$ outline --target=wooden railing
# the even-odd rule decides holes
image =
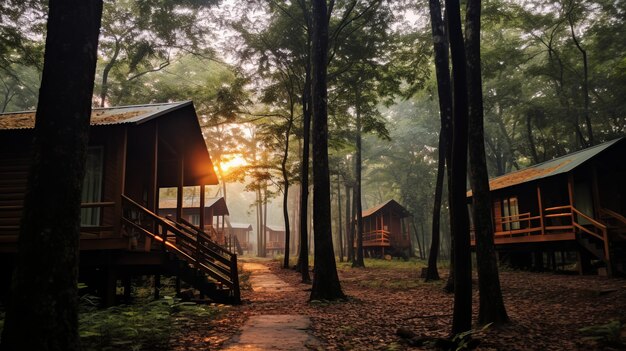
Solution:
[[[19,223],[21,219],[23,209],[23,205],[12,205],[8,206],[0,206],[0,217],[10,224],[0,226],[0,235],[5,233],[12,237],[19,235]],[[81,233],[90,234],[98,238],[102,236],[102,232],[110,231],[111,232],[115,231],[115,227],[112,225],[103,225],[101,219],[101,223],[97,225],[81,226],[80,231]],[[114,202],[93,202],[91,203],[81,203],[81,209],[94,208],[100,208],[100,218],[104,217],[104,209],[113,207],[117,204]],[[8,212],[12,214],[9,215],[5,214]]]
[[[96,225],[81,225],[80,232],[84,234],[92,234],[99,238],[102,237],[103,232],[113,232],[116,228],[112,225],[102,225],[102,219],[104,215],[104,209],[113,207],[117,204],[114,202],[93,202],[91,203],[81,203],[81,209],[85,209],[94,208],[100,209],[99,214],[100,220],[100,224]]]
[[[266,242],[266,249],[276,250],[285,248],[284,243],[285,245],[284,241],[270,241]]]
[[[600,211],[601,215],[602,215],[606,218],[610,219],[612,221],[616,222],[617,226],[618,227],[622,230],[626,230],[626,217],[612,210],[605,208],[601,208]]]
[[[541,231],[541,216],[531,216],[529,212],[516,215],[507,216],[503,216],[499,218],[503,226],[508,225],[508,229],[500,230],[496,231],[495,234],[496,237],[504,237],[518,235],[531,235],[536,232]],[[538,223],[540,225],[534,225]]]
[[[236,303],[240,303],[240,293],[237,269],[237,256],[214,242],[206,232],[182,219],[177,223],[157,215],[126,196],[122,195],[123,213],[121,220],[126,232],[134,231],[160,243],[163,250],[171,253],[190,264],[230,290],[231,296]]]
[[[390,232],[386,230],[376,230],[372,231],[363,233],[363,246],[390,246],[390,242],[389,235],[390,237]]]

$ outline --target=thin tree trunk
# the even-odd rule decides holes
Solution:
[[[4,350],[79,350],[77,287],[78,279],[79,238],[81,197],[89,130],[97,54],[98,37],[102,12],[102,0],[57,1],[50,0],[43,70],[35,122],[33,152],[18,241],[17,265],[13,277],[11,297],[7,310],[0,348]]]
[[[285,147],[283,157],[281,164],[281,168],[283,179],[283,185],[284,189],[283,198],[283,213],[285,225],[285,242],[284,257],[283,268],[289,268],[290,246],[290,229],[288,205],[289,183],[289,177],[287,169],[287,161],[289,153],[289,141],[293,124],[294,110],[294,106],[293,99],[290,99],[290,116],[285,134]]]
[[[434,50],[439,102],[441,126],[440,130],[438,170],[436,184],[432,223],[432,236],[426,280],[436,280],[440,279],[437,269],[437,259],[440,243],[440,226],[441,206],[446,158],[449,148],[448,143],[450,139],[450,133],[452,118],[452,91],[450,78],[449,61],[449,57],[448,53],[449,49],[445,28],[445,23],[442,16],[440,0],[429,0],[429,6]]]
[[[480,54],[480,24],[481,0],[467,2],[465,34],[466,38],[467,65],[468,77],[469,123],[469,141],[470,181],[472,190],[473,214],[475,233],[477,266],[479,282],[479,314],[478,319],[480,324],[494,323],[501,324],[508,322],[508,318],[502,297],[494,243],[494,235],[491,220],[491,201],[484,141],[482,84]]]
[[[345,186],[346,200],[346,204],[345,215],[347,243],[346,248],[347,246],[347,260],[352,262],[354,259],[354,238],[353,227],[354,229],[353,220],[354,216],[351,204],[350,186],[346,184]]]
[[[328,17],[326,0],[312,0],[313,27],[312,73],[313,83],[312,88],[313,136],[313,167],[314,193],[313,197],[314,239],[315,272],[311,291],[310,300],[328,300],[345,299],[338,277],[337,272],[332,240],[330,201],[330,182],[328,162],[328,135],[327,112],[327,73],[328,51]]]
[[[307,283],[312,282],[309,273],[308,227],[308,211],[309,167],[309,156],[311,113],[311,67],[310,62],[307,62],[305,77],[305,82],[302,97],[303,119],[303,138],[302,157],[300,177],[301,190],[300,195],[300,220],[299,224],[300,240],[300,247],[298,259],[297,269],[301,274],[301,279],[303,283]]]
[[[360,93],[359,88],[355,86],[355,99],[356,121],[356,144],[355,167],[355,179],[356,179],[354,191],[354,202],[356,213],[356,230],[357,240],[356,259],[352,262],[352,267],[365,267],[364,263],[363,240],[363,230],[361,190],[362,155],[361,136],[361,128]]]
[[[344,255],[343,232],[342,214],[341,201],[341,182],[339,177],[338,175],[337,182],[337,198],[338,214],[337,219],[338,217],[338,226],[339,236],[338,238],[340,250],[339,251],[339,256],[340,262],[344,262]]]
[[[466,200],[468,109],[466,68],[466,59],[461,25],[460,6],[459,0],[446,0],[446,9],[449,15],[448,26],[453,71],[454,103],[453,137],[452,142],[452,157],[450,171],[452,194],[451,213],[452,235],[454,239],[454,308],[452,328],[452,335],[471,330],[472,296],[470,243],[469,232],[469,221]]]
[[[583,60],[583,67],[584,79],[583,84],[584,106],[584,116],[587,129],[588,139],[588,145],[591,146],[595,145],[589,110],[589,106],[590,102],[589,100],[588,67],[587,52],[581,46],[575,34],[573,24],[573,20],[571,14],[568,17],[571,33],[572,38],[577,48],[581,53]]]

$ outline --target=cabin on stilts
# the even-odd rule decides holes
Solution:
[[[199,208],[206,207],[205,186],[218,183],[193,104],[189,101],[184,102],[92,109],[85,177],[83,184],[80,237],[80,281],[87,283],[92,292],[101,295],[106,306],[115,303],[117,282],[122,281],[125,296],[130,297],[131,277],[137,275],[154,275],[156,297],[161,275],[177,276],[177,290],[181,279],[214,301],[239,303],[240,297],[237,269],[237,256],[217,243],[203,227],[211,221],[201,211],[196,225],[183,218],[184,206],[183,191],[185,187],[200,187]],[[19,227],[30,162],[30,150],[34,133],[35,111],[0,114],[0,286],[7,290],[16,257]],[[176,188],[176,204],[171,218],[160,215],[158,209],[160,188]]]
[[[265,225],[265,228],[266,252],[271,255],[284,254],[285,250],[285,231],[284,227],[280,226],[269,225]]]
[[[200,195],[198,190],[198,194],[184,195],[182,216],[183,220],[197,227],[203,228],[205,232],[209,234],[210,238],[214,241],[223,245],[227,244],[225,233],[226,229],[226,218],[229,214],[229,210],[223,197],[206,198],[204,209],[204,224],[200,225]],[[172,218],[176,218],[176,205],[177,199],[165,198],[167,199],[159,199],[159,215],[163,217]]]
[[[408,221],[411,215],[404,207],[392,199],[388,201],[366,210],[362,212],[363,224],[363,247],[366,254],[371,257],[383,257],[387,254],[394,256],[408,257],[411,253],[410,228]]]
[[[523,169],[490,180],[492,208],[492,222],[494,226],[494,240],[500,260],[515,267],[542,270],[547,268],[556,270],[560,264],[564,267],[569,257],[573,258],[579,273],[624,274],[626,261],[626,161],[626,138],[620,138]],[[472,245],[476,244],[472,236]],[[470,190],[468,198],[472,195]]]
[[[239,254],[250,253],[253,251],[252,244],[250,240],[250,234],[253,229],[251,224],[245,223],[227,222],[227,236],[237,250]]]

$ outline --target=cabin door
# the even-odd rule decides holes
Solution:
[[[582,182],[574,184],[574,204],[575,208],[589,217],[594,218],[593,203],[590,184],[586,182]],[[581,224],[591,224],[590,222],[581,216],[578,216],[577,221]]]

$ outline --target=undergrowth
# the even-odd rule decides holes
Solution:
[[[195,318],[210,318],[219,313],[219,306],[198,305],[192,302],[181,302],[179,299],[167,296],[158,300],[127,305],[122,305],[101,309],[96,308],[96,297],[86,296],[81,299],[81,311],[79,315],[79,331],[83,350],[143,350],[168,349],[169,336]]]

